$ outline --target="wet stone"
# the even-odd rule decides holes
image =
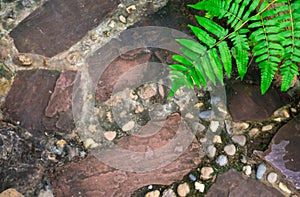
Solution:
[[[247,177],[242,175],[242,174],[233,169],[232,169],[227,172],[218,176],[216,180],[216,184],[215,182],[208,191],[206,195],[207,197],[226,196],[237,197],[246,196],[269,197],[281,197],[285,196],[280,193],[280,192],[273,188],[267,186],[259,181]]]
[[[16,46],[20,52],[27,53],[35,53],[49,57],[51,57],[69,48],[80,40],[87,32],[95,27],[103,21],[108,15],[111,12],[116,8],[118,1],[116,0],[109,0],[105,1],[99,0],[89,0],[85,1],[77,0],[66,0],[62,1],[58,0],[53,0],[45,3],[44,5],[37,9],[27,17],[14,29],[10,32],[10,36],[14,39]]]
[[[40,134],[44,129],[42,118],[45,116],[44,113],[51,95],[50,92],[53,92],[54,88],[59,72],[55,71],[43,70],[31,70],[27,71],[18,71],[14,81],[10,90],[3,105],[3,113],[16,122],[19,121],[21,126],[31,131],[35,131]]]
[[[265,156],[262,156],[265,160],[280,171],[286,177],[289,182],[293,183],[297,190],[300,191],[300,158],[299,154],[300,144],[300,134],[299,136],[300,128],[300,114],[293,119],[287,123],[287,124],[280,128],[272,140],[268,150],[265,152]]]
[[[261,95],[259,86],[239,83],[237,83],[232,85],[231,89],[227,90],[228,106],[229,110],[232,117],[234,121],[239,121],[252,120],[261,121],[266,120],[272,116],[273,112],[285,104],[283,102],[280,97],[280,96],[274,89],[270,88],[266,93],[267,94]]]

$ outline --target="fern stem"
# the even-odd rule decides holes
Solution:
[[[294,54],[295,39],[294,32],[295,34],[294,29],[294,23],[292,14],[292,10],[290,2],[290,0],[288,0],[289,11],[291,24],[292,38],[292,45],[293,45],[291,53],[292,54],[290,59],[292,59],[292,58]]]

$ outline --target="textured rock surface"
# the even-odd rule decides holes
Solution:
[[[299,153],[300,147],[300,115],[296,117],[281,128],[279,130],[273,138],[269,148],[265,153],[266,154],[265,159],[271,164],[278,169],[284,174],[288,181],[294,184],[294,185],[300,192],[300,157]]]
[[[85,159],[77,162],[73,162],[65,166],[57,168],[55,170],[51,176],[51,180],[54,190],[54,195],[58,197],[76,195],[80,192],[82,196],[96,197],[101,196],[128,196],[135,190],[141,187],[151,184],[157,184],[168,185],[175,181],[179,180],[190,171],[190,169],[195,168],[200,162],[198,152],[199,148],[199,144],[194,141],[185,152],[181,155],[173,162],[161,168],[156,169],[152,171],[138,173],[136,172],[126,172],[122,170],[116,169],[106,165],[97,159],[91,154]],[[167,140],[172,138],[175,128],[171,126],[178,123],[179,119],[176,117],[170,119],[167,127],[165,127],[158,133],[161,133],[160,137],[156,137],[155,140],[151,137],[148,139],[140,140],[136,140],[136,137],[123,137],[116,143],[119,145],[130,150],[143,151],[147,148],[147,141],[155,148],[162,146],[166,143]],[[126,158],[123,158],[124,162],[125,166]],[[121,158],[125,156],[119,155]]]
[[[253,85],[249,85],[240,83],[232,84],[232,89],[227,91],[228,100],[227,100],[230,113],[234,121],[253,120],[262,121],[268,119],[272,115],[275,110],[284,105],[278,93],[274,89],[270,88],[265,95],[261,95],[259,86]]]
[[[232,169],[227,172],[218,176],[217,179],[216,183],[212,185],[212,186],[208,191],[206,195],[208,197],[222,197],[226,196],[237,197],[245,196],[268,197],[282,197],[283,195],[275,189],[273,188],[268,187],[262,183],[253,179],[245,177],[240,173],[235,170]]]
[[[55,71],[43,70],[31,70],[29,71],[18,71],[12,86],[9,92],[3,105],[3,112],[10,118],[15,121],[19,121],[21,126],[26,129],[30,131],[35,131],[39,133],[44,130],[42,119],[50,97],[55,85],[59,72]]]
[[[105,0],[107,1],[99,0],[66,0],[62,1],[58,0],[53,0],[47,2],[41,7],[36,10],[21,22],[10,34],[14,38],[15,44],[19,51],[28,53],[31,52],[46,56],[51,57],[69,48],[83,37],[87,32],[95,27],[102,22],[105,17],[112,11],[115,9],[118,3],[117,0]]]

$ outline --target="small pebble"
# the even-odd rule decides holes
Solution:
[[[215,146],[213,145],[209,145],[207,148],[207,156],[210,158],[214,158],[217,150]]]
[[[236,152],[236,147],[232,144],[228,144],[230,145],[226,145],[224,148],[225,153],[230,156],[233,156]]]
[[[211,110],[207,110],[209,111],[204,111],[199,113],[199,118],[204,119],[202,120],[210,121],[214,115],[214,112]]]
[[[262,127],[262,131],[268,131],[272,129],[274,127],[271,125],[267,125]]]
[[[217,135],[215,135],[213,139],[213,143],[220,143],[218,144],[222,143],[222,141],[221,136]]]
[[[187,113],[185,116],[185,118],[193,119],[194,117],[191,113]]]
[[[212,132],[216,132],[219,126],[219,122],[217,121],[211,121],[210,125],[210,129]]]
[[[189,174],[189,179],[192,181],[196,181],[196,177],[192,174]]]
[[[247,165],[243,167],[243,172],[248,176],[250,176],[252,172],[251,166],[249,165]]]
[[[156,95],[157,92],[156,91],[151,85],[147,85],[141,89],[141,93],[140,94],[141,98],[145,100],[146,99],[148,99]]]
[[[187,194],[190,192],[190,188],[188,184],[186,183],[182,183],[184,184],[180,184],[177,189],[177,192],[180,197],[184,197],[188,195]]]
[[[160,191],[159,190],[156,190],[149,192],[144,196],[147,197],[159,197],[160,195]]]
[[[291,108],[291,112],[296,113],[297,111],[297,109],[293,108]]]
[[[267,179],[269,183],[275,183],[277,181],[278,175],[276,173],[272,172],[267,175]]]
[[[0,197],[24,197],[23,195],[16,190],[12,188],[7,189],[5,190],[0,193]]]
[[[210,102],[213,106],[214,105],[218,104],[221,100],[221,98],[217,96],[214,97],[213,96],[210,100]]]
[[[259,130],[258,128],[252,128],[248,133],[249,136],[252,137],[256,136],[258,134]]]
[[[291,190],[287,188],[287,186],[281,182],[279,183],[279,187],[282,191],[286,193],[291,194]]]
[[[148,190],[152,190],[153,189],[153,185],[149,185],[148,188]]]
[[[228,134],[232,134],[232,123],[233,125],[232,121],[228,120],[225,120],[225,127]]]
[[[234,134],[243,134],[244,131],[249,128],[249,123],[243,122],[233,122],[233,123],[232,127],[233,125],[232,132]]]
[[[135,122],[134,121],[130,121],[128,122],[124,125],[122,127],[123,132],[124,131],[128,131],[134,128],[135,124]]]
[[[104,137],[109,141],[110,141],[114,140],[117,134],[115,131],[108,131],[104,133]]]
[[[121,16],[120,14],[119,19],[122,23],[126,24],[127,20],[126,19],[122,14]]]
[[[192,125],[194,131],[197,132],[201,132],[205,130],[205,126],[202,124],[198,122],[194,122]]]
[[[135,11],[136,9],[136,5],[131,5],[126,8],[127,13],[129,13],[130,15],[131,11]]]
[[[195,182],[195,189],[201,192],[202,193],[203,193],[205,189],[205,185],[204,184],[199,182]]]
[[[225,166],[228,162],[227,156],[225,155],[220,155],[217,159],[216,161],[219,166]]]
[[[247,164],[247,160],[245,155],[240,155],[242,156],[241,161],[241,162],[245,164],[246,162]]]
[[[66,141],[62,139],[63,140],[58,140],[56,143],[57,147],[62,148],[68,143]]]
[[[266,167],[265,164],[261,163],[261,165],[260,163],[257,169],[256,176],[256,178],[260,180],[260,178],[261,180],[263,176],[266,171]]]
[[[91,149],[94,148],[98,147],[99,145],[96,143],[95,142],[92,138],[87,138],[89,139],[85,140],[83,144],[84,144],[84,146],[86,149],[91,148]]]
[[[242,135],[236,135],[232,137],[233,142],[237,143],[238,145],[243,146],[246,144],[246,137]]]
[[[162,197],[177,197],[175,193],[172,189],[168,189],[164,191],[162,195]]]
[[[30,56],[22,54],[23,55],[18,55],[17,58],[21,65],[24,66],[31,66],[33,62],[32,63],[32,58]]]
[[[202,180],[207,180],[211,178],[212,178],[212,174],[214,171],[212,167],[202,167],[201,170],[201,174],[200,178],[204,179]]]
[[[108,26],[111,28],[114,28],[116,23],[113,19],[109,24]]]

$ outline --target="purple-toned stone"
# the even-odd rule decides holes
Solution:
[[[264,95],[261,95],[260,87],[256,85],[252,85],[240,83],[234,83],[231,87],[227,94],[227,100],[230,113],[234,121],[263,121],[269,119],[273,112],[284,105],[283,101],[281,99],[279,94],[271,87]]]
[[[223,174],[220,174],[217,178],[216,183],[214,183],[208,191],[206,195],[208,197],[222,197],[226,196],[235,197],[247,196],[264,197],[281,197],[285,196],[280,193],[280,192],[273,188],[267,186],[262,183],[261,182],[243,175],[239,172],[233,169],[232,169],[227,172]]]
[[[42,121],[43,116],[52,92],[53,92],[55,85],[57,79],[60,73],[56,71],[42,70],[30,70],[28,71],[18,71],[11,88],[7,96],[3,105],[3,110],[4,114],[14,121],[19,121],[21,126],[31,131],[35,131],[39,133],[44,130],[44,127]]]
[[[90,30],[94,28],[104,20],[108,15],[111,12],[118,6],[118,0],[52,0],[46,2],[44,5],[36,10],[27,17],[14,29],[10,32],[10,36],[14,39],[16,46],[20,52],[27,53],[35,53],[49,57],[51,57],[69,48],[81,39]]]
[[[280,171],[284,176],[285,174],[286,179],[290,182],[300,191],[300,157],[299,153],[300,147],[300,115],[296,117],[281,128],[279,130],[273,138],[268,150],[266,151],[264,156],[265,160]]]

